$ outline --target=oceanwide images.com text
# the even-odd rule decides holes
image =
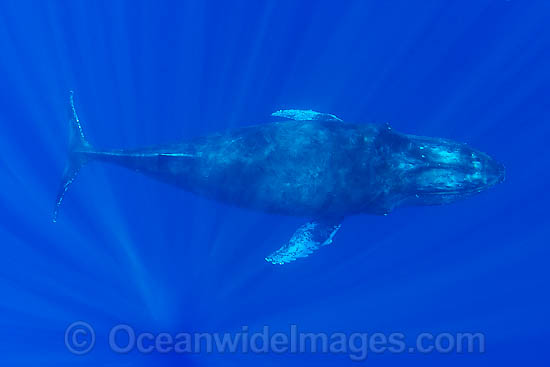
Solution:
[[[148,354],[155,353],[166,354],[170,353],[183,354],[215,353],[296,354],[302,353],[347,354],[352,361],[364,361],[370,353],[378,354],[387,353],[419,353],[423,354],[436,353],[483,353],[485,349],[485,337],[483,333],[475,332],[436,333],[422,332],[410,338],[402,332],[384,333],[303,332],[295,325],[291,325],[284,332],[271,330],[269,325],[257,330],[252,330],[246,325],[233,332],[198,332],[194,333],[184,332],[173,333],[165,332],[150,332],[138,331],[128,324],[119,324],[112,327],[107,335],[96,338],[96,332],[88,322],[78,321],[68,326],[65,332],[65,345],[70,352],[77,355],[84,355],[92,352],[98,340],[105,340],[112,351],[117,354],[138,353]]]

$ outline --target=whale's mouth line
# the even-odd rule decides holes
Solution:
[[[449,182],[442,182],[442,180],[436,180],[426,183],[421,181],[420,187],[417,187],[416,192],[417,195],[433,196],[466,196],[476,194],[492,187],[504,181],[505,179],[505,171],[503,166],[498,169],[497,174],[489,172],[479,171],[472,173],[465,171],[464,172],[465,177],[454,180],[449,178]],[[429,171],[428,166],[418,172]],[[436,169],[441,169],[441,167],[437,167]],[[457,167],[448,167],[452,169]]]
[[[416,194],[421,195],[463,195],[474,194],[483,191],[483,187],[478,189],[467,190],[463,190],[443,191],[444,190],[437,191],[427,191],[423,192],[421,191]]]
[[[417,192],[418,195],[463,195],[476,194],[496,185],[498,182],[497,180],[496,182],[488,184],[478,187],[469,189],[457,190],[449,190],[447,191],[443,190],[421,191]]]

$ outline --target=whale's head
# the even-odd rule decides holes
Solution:
[[[396,134],[394,141],[392,153],[392,164],[399,173],[400,181],[399,188],[407,197],[409,202],[418,205],[432,205],[449,203],[485,190],[505,180],[505,169],[503,165],[488,155],[465,144],[445,139]]]

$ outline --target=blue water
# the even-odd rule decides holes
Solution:
[[[550,335],[549,261],[550,107],[550,2],[546,1],[263,1],[0,1],[0,220],[0,366],[428,366],[549,365],[548,342]],[[390,123],[396,130],[412,134],[444,137],[467,143],[495,157],[507,166],[507,181],[473,198],[447,206],[399,209],[387,217],[359,216],[346,219],[333,244],[308,258],[286,266],[272,266],[262,259],[285,242],[305,219],[274,216],[227,206],[192,195],[122,168],[95,163],[85,167],[68,194],[56,225],[50,219],[67,152],[69,90],[74,90],[77,109],[91,143],[104,148],[137,147],[188,139],[226,129],[270,121],[269,113],[282,108],[312,109],[333,114],[353,123]],[[485,337],[485,352],[379,353],[370,351],[366,360],[354,361],[350,353],[289,352],[181,353],[163,351],[118,353],[109,344],[109,334],[117,324],[126,324],[139,333],[238,333],[247,327],[251,335],[266,326],[273,332],[289,333],[290,325],[311,333],[403,333],[409,346],[420,333],[478,332]],[[95,329],[95,347],[86,355],[71,354],[65,341],[67,327],[76,321],[84,321]],[[80,333],[73,341],[84,346],[92,337]],[[117,345],[130,342],[118,334]]]

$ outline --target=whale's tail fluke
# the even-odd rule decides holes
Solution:
[[[87,142],[74,105],[74,92],[70,90],[70,134],[68,159],[63,176],[57,197],[53,217],[53,222],[56,222],[60,206],[69,187],[75,179],[82,167],[87,163],[88,159],[87,153],[93,152],[91,145]]]

